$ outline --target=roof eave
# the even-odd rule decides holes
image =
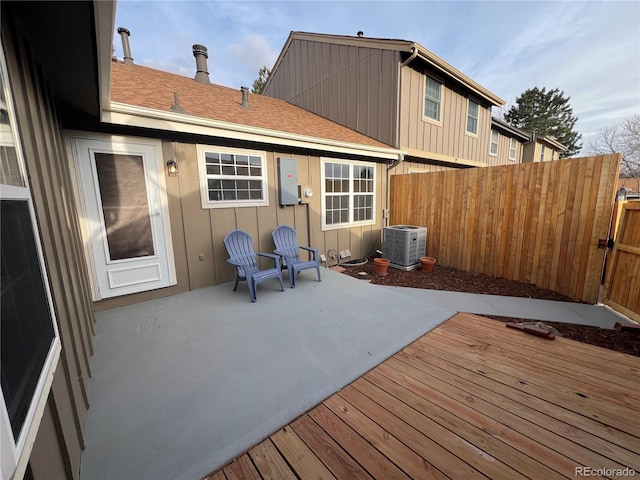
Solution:
[[[111,102],[110,107],[103,112],[102,121],[106,123],[162,130],[167,130],[169,126],[171,131],[176,132],[195,134],[276,145],[280,145],[322,151],[332,151],[338,153],[371,157],[387,160],[396,160],[404,155],[403,151],[387,147],[381,147],[321,138],[215,120],[172,112],[168,112],[116,102]]]
[[[519,139],[523,142],[527,142],[531,140],[531,136],[527,134],[512,126],[493,117],[492,118],[492,128],[494,127],[499,130],[506,132],[515,138]]]
[[[417,42],[414,45],[418,52],[418,57],[422,59],[443,73],[457,81],[474,93],[476,95],[488,101],[495,106],[501,106],[506,104],[505,100],[488,90],[454,67],[444,60],[428,50]]]

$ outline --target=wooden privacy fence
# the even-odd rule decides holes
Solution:
[[[614,248],[610,258],[605,287],[604,303],[635,320],[640,322],[640,200],[621,203],[621,218]]]
[[[621,157],[617,154],[538,163],[392,176],[390,195],[390,223],[427,226],[427,254],[437,258],[439,264],[533,284],[591,303],[597,303],[605,250],[598,247],[598,239],[607,239]]]

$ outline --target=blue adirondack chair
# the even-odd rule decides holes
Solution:
[[[284,291],[280,260],[278,255],[267,253],[255,253],[251,236],[247,233],[241,230],[233,230],[226,235],[223,241],[228,253],[230,257],[227,262],[235,266],[237,270],[237,274],[233,291],[236,291],[239,281],[247,281],[251,301],[255,302],[257,298],[256,294],[257,284],[266,280],[273,279],[278,279],[281,287],[281,291]],[[258,256],[272,259],[275,267],[262,270],[260,270],[256,260]]]
[[[284,258],[284,264],[288,270],[290,284],[291,288],[295,288],[295,280],[296,274],[303,270],[308,269],[315,268],[318,276],[318,281],[321,281],[318,250],[314,248],[301,246],[298,245],[296,231],[292,228],[286,225],[282,225],[273,230],[272,235],[276,248],[273,252]],[[312,260],[300,260],[300,250],[304,250],[312,253]]]

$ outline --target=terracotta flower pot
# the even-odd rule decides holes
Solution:
[[[388,273],[388,267],[390,262],[388,259],[380,258],[375,258],[374,261],[374,274],[381,276],[386,276]]]
[[[422,271],[427,272],[431,272],[433,269],[435,265],[436,261],[436,259],[431,257],[420,257],[421,267]]]

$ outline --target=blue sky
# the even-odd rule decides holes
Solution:
[[[295,31],[353,35],[361,29],[367,37],[394,38],[416,41],[506,101],[508,108],[525,89],[534,87],[559,88],[569,97],[574,113],[579,119],[575,129],[582,133],[585,150],[592,135],[605,126],[619,123],[632,115],[640,113],[640,1],[581,2],[577,1],[528,2],[514,1],[430,1],[412,2],[390,1],[242,1],[117,0],[116,27],[127,27],[131,32],[130,42],[134,61],[139,64],[192,77],[195,73],[192,44],[204,44],[209,50],[209,69],[212,82],[234,88],[251,85],[261,65],[272,67],[290,32]],[[114,32],[115,55],[122,58],[122,46],[118,35]]]

